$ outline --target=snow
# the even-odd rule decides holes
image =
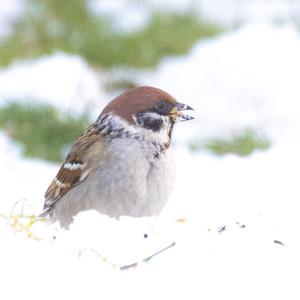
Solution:
[[[23,159],[20,149],[2,133],[0,135],[0,167],[2,171],[0,176],[2,199],[0,202],[0,213],[7,214],[11,212],[13,206],[17,201],[30,200],[31,214],[33,211],[37,212],[41,207],[43,199],[43,194],[49,183],[49,178],[56,176],[57,167],[59,166],[35,159]]]
[[[221,159],[205,154],[191,155],[183,149],[177,151],[178,173],[177,185],[172,198],[161,217],[157,219],[153,218],[134,219],[125,217],[118,221],[102,216],[95,212],[86,212],[79,215],[69,231],[61,231],[53,225],[40,224],[32,230],[43,240],[39,241],[26,238],[20,233],[13,232],[5,223],[0,225],[3,233],[0,237],[2,247],[0,261],[3,270],[2,275],[8,284],[1,288],[2,293],[10,292],[12,300],[30,293],[32,299],[38,299],[42,294],[44,299],[50,299],[58,294],[62,297],[98,299],[100,295],[108,300],[124,297],[152,299],[156,297],[178,297],[214,299],[224,298],[229,299],[262,299],[268,296],[280,300],[284,295],[289,299],[298,299],[298,279],[299,262],[298,255],[300,248],[298,231],[299,225],[297,206],[299,192],[295,167],[299,162],[299,148],[282,147],[278,146],[267,152],[258,153],[246,159],[230,156]],[[143,260],[142,259],[171,244],[174,240],[177,244],[146,263],[141,262],[136,268],[120,271],[118,267]],[[174,221],[178,218],[185,218],[182,223]],[[275,239],[285,244],[274,244]],[[51,235],[56,235],[56,240],[51,239]],[[225,230],[221,232],[221,226],[226,226]],[[146,232],[148,237],[144,238]]]
[[[0,105],[9,101],[26,97],[29,100],[34,100],[50,102],[62,110],[76,113],[91,112],[89,111],[99,110],[99,103],[104,105],[104,93],[103,88],[95,71],[93,71],[83,59],[78,56],[70,56],[59,52],[51,56],[47,56],[31,61],[26,61],[14,64],[10,68],[6,69],[0,70]]]
[[[143,299],[183,298],[194,299],[299,299],[300,241],[298,230],[300,225],[298,175],[300,144],[298,135],[299,123],[299,90],[298,86],[300,38],[298,32],[289,24],[278,26],[258,21],[212,39],[197,43],[187,56],[165,59],[154,73],[141,78],[141,82],[161,87],[196,109],[197,120],[177,124],[175,139],[176,145],[177,178],[175,188],[166,207],[159,218],[146,218],[136,219],[124,217],[117,221],[92,211],[79,214],[68,232],[55,225],[39,220],[29,227],[27,218],[14,218],[6,219],[2,216],[17,215],[24,209],[25,215],[38,214],[42,208],[44,191],[59,167],[42,161],[22,158],[18,147],[3,134],[0,135],[1,200],[0,205],[0,283],[0,295],[10,299],[26,298],[37,299],[69,298],[74,299],[116,299],[120,298]],[[0,73],[0,87],[3,104],[8,95],[27,93],[66,109],[77,103],[79,113],[93,96],[99,107],[108,99],[97,98],[101,90],[101,82],[96,89],[97,76],[79,59],[59,54],[33,62],[16,65]],[[244,158],[233,155],[217,157],[205,152],[190,153],[184,143],[194,136],[221,135],[246,126],[260,127],[273,140],[273,145],[268,151],[256,152]],[[77,97],[74,86],[86,79],[85,96],[92,90],[92,96]],[[177,243],[146,262],[142,260],[173,243]],[[136,266],[120,271],[120,267],[138,262]],[[9,81],[15,78],[15,89],[11,88]],[[80,70],[92,75],[88,79]],[[80,67],[71,72],[71,65]],[[26,73],[26,84],[21,84]]]
[[[255,128],[264,132],[275,142],[289,136],[294,136],[298,132],[300,107],[299,103],[300,93],[298,79],[300,75],[300,60],[298,56],[300,49],[299,32],[290,24],[278,26],[263,22],[253,22],[235,31],[207,41],[201,41],[195,45],[187,57],[166,59],[160,66],[156,73],[147,77],[140,83],[146,83],[163,88],[176,96],[179,101],[189,103],[197,111],[197,119],[193,122],[194,130],[190,130],[190,124],[181,127],[180,139],[185,135],[185,141],[192,138],[198,131],[198,137],[220,135],[225,135],[234,130],[249,128]],[[175,80],[181,84],[173,84]]]
[[[24,4],[22,0],[1,0],[0,7],[0,39],[4,39],[5,38],[10,34],[12,25],[17,18],[21,15],[24,9]]]

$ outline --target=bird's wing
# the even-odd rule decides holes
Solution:
[[[45,216],[51,212],[57,202],[63,196],[70,190],[75,186],[83,182],[88,176],[90,172],[91,168],[90,169],[91,163],[90,164],[91,157],[90,153],[95,151],[95,145],[101,143],[101,137],[98,131],[89,129],[87,132],[77,139],[77,140],[72,147],[60,169],[48,188],[45,194],[45,201],[42,214],[39,216]],[[101,151],[101,146],[96,147],[97,151]]]

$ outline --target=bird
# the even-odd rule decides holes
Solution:
[[[124,92],[108,103],[99,116],[75,142],[68,153],[57,174],[46,191],[43,210],[39,217],[48,217],[54,221],[58,221],[61,227],[68,229],[74,218],[80,211],[95,210],[105,215],[118,219],[122,216],[141,217],[159,215],[165,205],[173,187],[176,173],[171,144],[174,123],[195,119],[191,116],[182,112],[186,110],[194,110],[189,106],[179,102],[169,94],[161,89],[149,86],[140,86]]]

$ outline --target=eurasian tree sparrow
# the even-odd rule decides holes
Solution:
[[[95,209],[101,213],[116,218],[125,215],[135,217],[158,215],[163,208],[172,189],[175,177],[175,171],[170,144],[175,122],[194,119],[192,117],[182,114],[182,110],[192,110],[192,108],[175,100],[172,96],[157,88],[144,86],[130,90],[118,96],[106,106],[96,121],[90,125],[86,132],[76,140],[60,169],[48,188],[45,194],[44,210],[41,216],[49,215],[53,220],[57,219],[62,227],[68,227],[75,215],[84,210]]]

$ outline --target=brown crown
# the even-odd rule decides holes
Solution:
[[[161,101],[168,101],[175,104],[176,100],[172,96],[160,89],[148,86],[142,86],[127,91],[113,99],[104,109],[101,114],[112,113],[121,117],[131,123],[135,122],[131,116],[140,111],[145,111],[149,110],[155,106],[155,104]]]

